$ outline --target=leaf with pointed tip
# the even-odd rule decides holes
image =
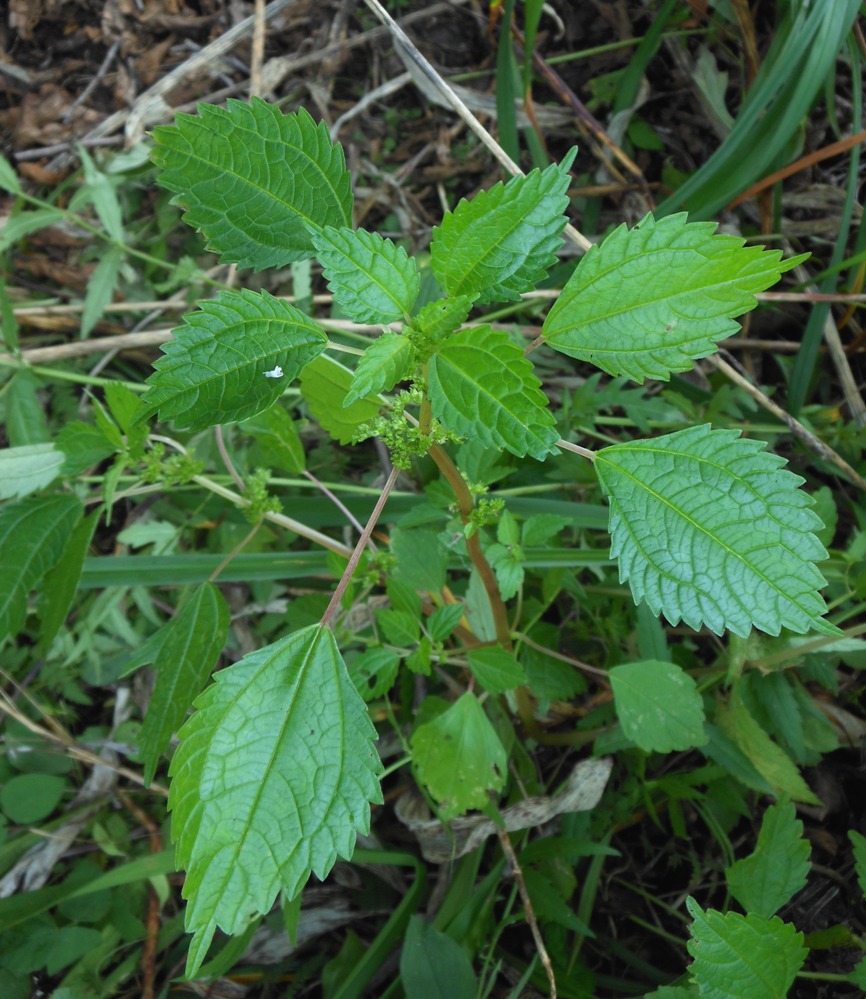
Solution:
[[[441,806],[441,817],[447,821],[471,809],[482,809],[490,803],[489,791],[502,791],[507,771],[507,757],[501,741],[474,694],[467,691],[438,718],[416,727],[411,740],[412,755],[419,777],[428,787]]]
[[[691,370],[693,360],[716,352],[717,342],[739,331],[734,318],[756,307],[755,295],[776,283],[780,275],[804,258],[782,260],[782,251],[744,245],[744,239],[728,235],[713,235],[717,224],[708,222],[688,223],[685,212],[655,220],[650,213],[629,231],[623,224],[583,257],[544,321],[542,339],[561,353],[591,362],[612,375],[624,375],[640,383],[646,378],[668,380],[671,372]]]
[[[428,396],[434,416],[449,430],[480,441],[488,447],[504,448],[520,457],[528,454],[541,460],[550,453],[559,438],[549,404],[530,363],[506,332],[485,325],[457,333],[445,340],[429,362],[428,379]]]
[[[568,171],[576,153],[573,149],[561,164],[553,164],[543,171],[537,169],[477,194],[471,201],[461,200],[453,213],[447,211],[440,226],[434,228],[431,249],[431,261],[434,274],[449,296],[478,295],[478,302],[506,301],[519,298],[522,293],[534,289],[556,259],[555,252],[561,245],[561,234],[566,224]]]
[[[205,235],[208,247],[221,255],[222,260],[258,270],[309,258],[314,254],[311,233],[326,225],[351,226],[353,198],[342,149],[332,142],[324,122],[317,125],[305,110],[286,115],[276,106],[255,98],[248,104],[230,98],[225,109],[207,104],[198,104],[198,116],[178,114],[174,125],[155,127],[152,159],[159,168],[158,183],[175,194],[173,201],[185,209],[184,220]]]
[[[215,666],[226,639],[230,620],[228,607],[222,595],[213,583],[206,582],[191,595],[168,624],[165,635],[154,660],[157,678],[150,704],[139,737],[139,748],[145,764],[144,777],[147,786],[152,781],[160,755],[168,748],[172,735],[181,725],[191,704],[201,691]]]
[[[694,960],[690,968],[692,976],[697,982],[702,999],[785,999],[791,986],[807,955],[803,934],[777,917],[768,919],[752,914],[745,916],[731,912],[724,914],[715,910],[702,910],[693,898],[687,898],[686,906],[693,919],[688,950]]]
[[[706,744],[707,738],[704,728],[704,712],[703,703],[694,680],[673,663],[652,660],[619,665],[610,670],[610,680],[618,717],[625,735],[645,751],[666,753],[676,750],[684,750]]]
[[[375,233],[344,227],[327,226],[313,236],[316,253],[336,302],[349,318],[360,323],[387,323],[408,315],[420,289],[420,275],[414,259],[409,257],[404,249]]]
[[[0,499],[22,498],[47,486],[59,475],[67,456],[52,443],[37,443],[15,447],[0,449]]]
[[[32,497],[0,506],[0,641],[17,633],[25,622],[28,594],[61,557],[66,542],[82,513],[82,505],[76,497],[66,495]]]
[[[369,832],[370,802],[382,802],[378,778],[383,770],[373,745],[376,733],[363,702],[350,679],[332,632],[316,624],[294,633],[218,672],[212,685],[196,700],[196,710],[180,732],[181,742],[171,764],[172,783],[169,801],[178,861],[187,871],[183,894],[188,900],[186,926],[194,935],[186,972],[191,978],[201,965],[217,926],[232,935],[242,930],[254,915],[267,913],[281,890],[289,899],[297,895],[312,872],[324,879],[339,856],[350,858],[358,832]]]
[[[352,382],[343,402],[344,408],[367,396],[374,396],[381,392],[389,390],[410,374],[414,353],[411,342],[404,336],[396,333],[384,332],[367,347],[356,368]]]
[[[377,417],[384,403],[373,396],[366,396],[347,405],[345,401],[354,377],[353,371],[327,356],[320,356],[304,368],[301,378],[301,393],[313,416],[324,430],[340,443],[345,445],[353,441],[356,432],[360,427]]]
[[[804,825],[797,817],[794,805],[789,801],[781,801],[770,806],[764,814],[760,831],[754,851],[725,870],[725,874],[731,893],[746,911],[767,918],[772,916],[806,885],[810,867],[811,845],[803,836]]]
[[[785,460],[763,450],[765,443],[742,438],[733,430],[714,430],[705,424],[656,438],[606,447],[596,454],[595,468],[610,503],[611,556],[619,559],[620,581],[628,580],[636,602],[646,601],[653,613],[662,613],[673,625],[682,620],[696,630],[704,624],[718,635],[726,628],[745,638],[753,626],[777,636],[783,626],[798,633],[813,631],[836,636],[840,631],[821,617],[827,609],[817,590],[827,584],[814,564],[828,555],[813,532],[823,525],[810,507],[812,499],[798,487],[804,480],[781,467]]]
[[[162,420],[173,420],[177,427],[197,431],[219,424],[249,419],[273,405],[301,369],[324,350],[328,338],[318,324],[293,306],[266,293],[243,292],[222,292],[215,301],[202,301],[200,311],[184,317],[186,325],[174,331],[173,339],[162,347],[163,356],[154,363],[155,372],[148,378],[149,387],[142,397],[147,406],[135,417],[138,423],[158,409]]]

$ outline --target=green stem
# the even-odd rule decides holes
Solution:
[[[132,391],[140,393],[145,391],[148,386],[138,383],[81,374],[39,365],[29,364],[25,361],[10,357],[0,356],[0,367],[4,367],[22,370],[26,369],[34,373],[47,378],[87,385],[101,387],[112,385],[122,385]]]

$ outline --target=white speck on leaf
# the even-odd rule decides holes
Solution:
[[[272,370],[263,372],[266,378],[279,378],[283,376],[283,370],[281,366],[277,365]]]

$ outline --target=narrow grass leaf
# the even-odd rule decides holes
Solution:
[[[229,609],[222,595],[213,583],[207,582],[198,588],[185,602],[169,623],[154,662],[157,678],[146,716],[139,737],[139,748],[144,761],[144,778],[147,786],[152,781],[160,755],[168,749],[172,735],[178,730],[194,700],[202,690],[215,666],[226,639],[230,622]]]
[[[273,405],[301,369],[324,349],[328,339],[319,325],[293,306],[263,291],[260,295],[247,290],[221,293],[215,301],[203,301],[198,312],[185,316],[185,325],[174,331],[173,339],[163,346],[163,356],[154,363],[155,372],[148,379],[149,387],[142,397],[148,408],[136,419],[140,420],[157,409],[162,420],[172,420],[177,427],[197,431],[219,424],[240,421],[254,416]]]
[[[461,200],[453,213],[447,211],[440,226],[434,228],[431,251],[433,273],[449,296],[477,295],[480,302],[516,300],[523,292],[532,290],[555,261],[566,219],[568,172],[576,154],[573,149],[559,165],[554,164],[543,171],[536,170],[477,194],[471,201]]]
[[[506,450],[521,457],[528,454],[541,460],[550,453],[559,437],[549,405],[530,363],[505,332],[485,325],[455,334],[445,341],[429,362],[428,379],[428,395],[434,415],[447,428],[458,434],[478,440],[487,446]]]
[[[703,745],[708,741],[704,728],[704,712],[703,703],[694,680],[673,663],[661,661],[645,661],[620,665],[610,670],[610,680],[618,716],[625,735],[645,751],[666,753]]]
[[[744,238],[715,234],[716,223],[689,223],[683,213],[656,220],[650,213],[630,230],[622,224],[600,244],[591,248],[581,260],[545,319],[542,331],[544,341],[563,354],[593,363],[611,375],[624,375],[641,384],[646,378],[668,380],[671,373],[692,369],[693,360],[715,353],[718,342],[740,330],[734,318],[756,307],[755,295],[776,283],[780,275],[803,258],[783,261],[781,251],[746,245]]]
[[[381,392],[389,390],[410,374],[414,356],[414,352],[411,342],[405,336],[390,332],[385,332],[370,343],[357,366],[348,392],[343,402],[344,408],[367,396],[374,396]]]
[[[179,863],[186,869],[187,929],[193,933],[186,975],[195,976],[218,926],[230,935],[242,931],[253,916],[267,913],[280,892],[293,899],[312,873],[324,879],[338,857],[350,858],[358,832],[369,832],[370,802],[382,802],[378,778],[383,770],[373,745],[376,733],[363,702],[351,682],[331,631],[312,624],[216,673],[215,682],[197,699],[195,712],[180,732],[181,742],[171,764],[172,783],[169,801]]]
[[[765,813],[754,852],[727,868],[725,873],[731,893],[747,912],[770,918],[798,892],[805,886],[810,868],[811,845],[803,836],[803,823],[797,818],[794,806],[790,801],[782,801],[770,806]]]
[[[341,146],[333,144],[324,123],[316,124],[305,110],[286,115],[277,107],[254,97],[250,104],[230,99],[225,109],[200,103],[197,116],[178,114],[174,125],[155,128],[153,160],[161,169],[157,181],[175,195],[174,202],[186,209],[184,220],[203,233],[209,246],[226,261],[257,269],[282,266],[314,255],[311,233],[326,225],[351,227],[353,196]]]
[[[82,316],[80,333],[82,337],[87,337],[104,314],[105,306],[112,301],[124,255],[123,250],[117,247],[111,247],[104,253],[88,281]]]
[[[473,809],[483,809],[490,803],[489,792],[500,792],[504,786],[507,769],[507,757],[501,741],[474,694],[468,691],[437,718],[416,728],[411,739],[412,756],[419,777],[439,803],[441,816],[445,821]]]
[[[674,625],[682,620],[695,630],[705,625],[718,635],[726,628],[745,638],[753,626],[777,636],[783,626],[798,633],[840,634],[837,629],[821,617],[827,609],[817,590],[827,584],[814,564],[828,555],[813,532],[822,527],[808,494],[798,488],[803,480],[783,468],[784,459],[764,451],[764,442],[742,439],[735,430],[714,430],[704,424],[653,439],[615,445],[599,451],[594,465],[610,505],[611,556],[619,559],[620,581],[628,580],[636,602],[644,601]]]
[[[51,208],[45,208],[32,211],[26,211],[7,219],[0,230],[0,252],[6,251],[16,245],[20,240],[33,233],[47,227],[63,222],[66,218],[61,211]]]
[[[415,259],[408,256],[405,249],[378,234],[346,227],[338,228],[327,226],[313,236],[315,250],[336,303],[349,318],[360,323],[387,323],[407,316],[418,294],[420,286],[420,275]]]
[[[785,999],[791,986],[807,955],[803,934],[777,917],[768,919],[752,914],[745,916],[730,912],[726,914],[710,909],[705,911],[690,897],[685,904],[694,921],[691,927],[691,939],[687,946],[693,960],[690,970],[699,987],[701,999]]]
[[[46,443],[51,440],[43,405],[38,393],[43,384],[37,376],[28,368],[22,368],[15,375],[8,387],[6,413],[6,433],[10,447]],[[2,321],[4,325],[4,333],[6,318],[4,314]]]
[[[67,495],[52,495],[29,498],[0,506],[0,641],[9,636],[14,636],[23,625],[26,615],[28,594],[61,557],[66,541],[82,513],[81,503],[75,497]]]

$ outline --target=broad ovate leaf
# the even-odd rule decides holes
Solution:
[[[173,201],[185,209],[184,221],[203,232],[209,248],[220,254],[224,261],[257,269],[277,267],[313,256],[312,233],[326,225],[351,226],[353,198],[342,149],[332,142],[324,122],[317,125],[305,110],[286,115],[277,107],[254,97],[249,104],[229,99],[226,109],[199,103],[197,116],[178,114],[174,125],[155,127],[152,158],[160,170],[157,181],[175,195]]]
[[[542,460],[552,451],[559,437],[549,405],[530,363],[506,332],[485,325],[456,333],[445,340],[429,362],[428,377],[428,396],[434,416],[450,431],[479,441],[488,447],[507,450],[521,457],[528,454]]]
[[[441,817],[447,821],[472,809],[482,809],[490,803],[490,791],[499,792],[504,786],[507,770],[507,757],[500,739],[474,694],[468,691],[437,718],[416,728],[411,740],[412,755],[418,775],[439,803]]]
[[[367,396],[374,396],[383,391],[389,390],[409,375],[414,355],[412,344],[407,337],[393,332],[385,332],[370,343],[358,364],[348,392],[343,402],[344,408]]]
[[[811,845],[803,835],[804,825],[797,817],[794,805],[789,801],[782,801],[770,806],[764,814],[756,846],[752,853],[727,868],[725,874],[731,893],[746,911],[767,918],[772,916],[806,885],[810,867]]]
[[[201,691],[215,666],[226,639],[230,621],[229,609],[221,593],[213,583],[206,582],[192,593],[168,624],[165,636],[154,661],[157,677],[153,693],[139,737],[139,748],[145,763],[144,777],[147,785],[153,778],[159,758],[168,748],[172,736],[181,725],[191,704]]]
[[[268,913],[279,892],[293,899],[312,873],[324,879],[338,857],[351,858],[358,832],[369,832],[370,802],[382,802],[379,780],[382,768],[373,744],[377,736],[364,704],[351,681],[331,631],[314,624],[252,654],[216,674],[214,683],[196,700],[196,711],[180,732],[180,744],[171,764],[172,783],[169,801],[178,861],[187,873],[183,894],[188,900],[186,926],[194,935],[186,971],[191,977],[201,965],[217,926],[231,935],[240,932],[255,915]]]
[[[691,927],[691,939],[687,945],[693,960],[689,971],[699,987],[701,999],[785,999],[807,955],[803,934],[777,917],[769,919],[753,914],[745,916],[731,912],[725,914],[711,909],[704,911],[693,898],[687,898],[686,906],[694,921]]]
[[[360,323],[387,323],[407,316],[418,294],[420,286],[420,274],[414,259],[409,257],[404,249],[375,233],[344,227],[327,226],[313,236],[315,250],[336,303],[349,318]]]
[[[453,213],[447,211],[440,226],[434,229],[431,251],[432,270],[448,296],[477,295],[480,302],[513,300],[535,287],[555,261],[555,253],[561,244],[561,234],[566,224],[568,172],[575,155],[574,149],[561,164],[513,178],[475,196],[471,201],[461,200]]]
[[[741,438],[735,430],[715,430],[703,425],[648,440],[616,445],[598,451],[594,465],[610,505],[611,556],[619,559],[620,581],[628,580],[636,602],[645,601],[655,614],[662,613],[673,625],[682,620],[695,630],[705,625],[718,635],[726,628],[745,638],[753,626],[777,636],[783,626],[798,633],[814,631],[837,636],[839,630],[821,618],[827,609],[817,590],[827,584],[814,564],[828,554],[813,532],[821,528],[820,518],[809,508],[813,500],[798,487],[804,480],[783,468],[784,459],[763,450],[765,443]]]
[[[215,301],[203,301],[198,312],[185,316],[185,325],[174,331],[173,338],[162,347],[163,356],[155,362],[143,400],[147,404],[138,421],[158,410],[161,420],[172,420],[178,427],[195,431],[219,424],[240,421],[254,416],[273,405],[301,369],[321,353],[327,342],[326,334],[314,321],[292,305],[268,294],[246,291],[221,293]]]
[[[346,400],[354,378],[354,372],[328,356],[320,356],[307,365],[301,374],[301,393],[309,408],[310,412],[323,429],[342,445],[352,442],[359,428],[377,417],[384,403],[375,396],[365,396],[347,404]]]
[[[630,230],[623,224],[583,257],[543,323],[543,340],[562,353],[592,363],[612,375],[624,375],[639,383],[648,378],[667,380],[671,372],[690,370],[693,360],[715,353],[717,342],[740,329],[734,318],[755,307],[755,295],[776,283],[780,275],[803,258],[783,261],[781,251],[746,245],[744,238],[715,234],[716,223],[688,223],[685,212],[658,219],[649,214]]]
[[[52,495],[27,498],[0,506],[0,643],[6,637],[15,635],[23,625],[26,617],[28,594],[60,559],[67,541],[82,513],[82,506],[78,499],[69,495]]]
[[[624,734],[644,751],[665,753],[692,748],[706,743],[703,703],[694,680],[679,667],[670,662],[658,661],[644,661],[619,665],[610,670],[610,680],[617,712]]]

